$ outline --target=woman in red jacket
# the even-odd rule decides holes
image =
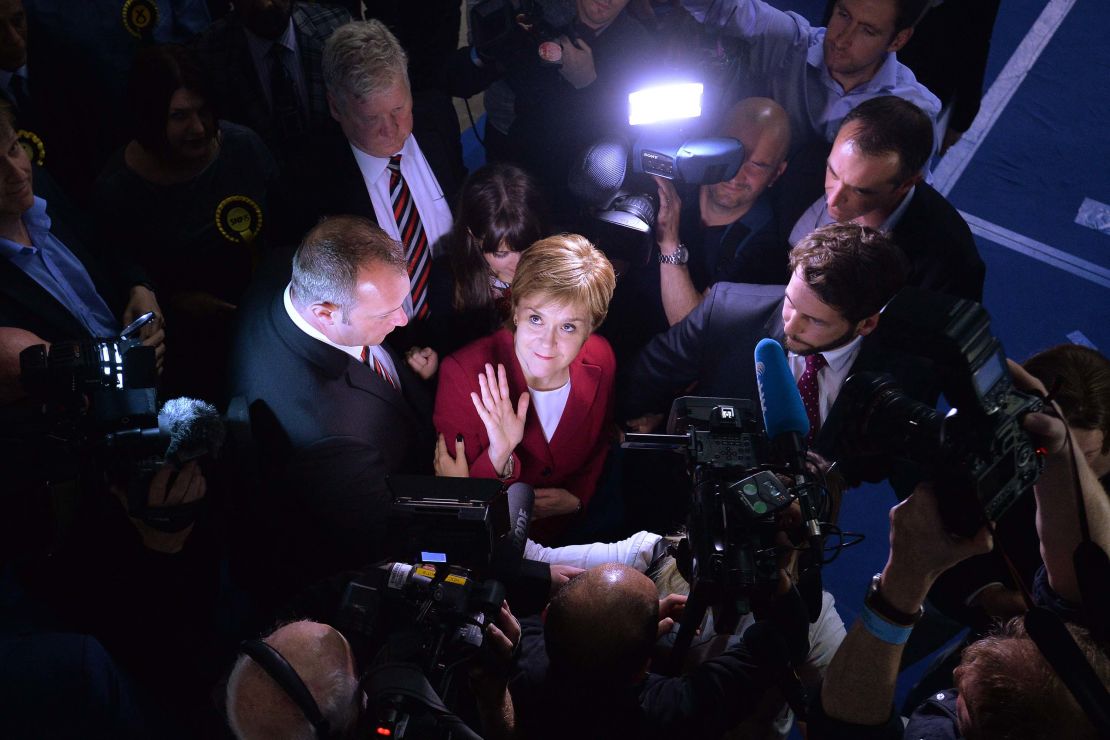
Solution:
[[[565,234],[538,241],[522,254],[511,286],[512,316],[506,327],[459,350],[441,362],[434,418],[436,429],[447,439],[461,440],[472,476],[530,483],[536,489],[534,520],[532,538],[548,543],[587,506],[597,484],[611,440],[615,359],[607,340],[592,333],[605,318],[615,285],[615,275],[608,259],[582,236]]]

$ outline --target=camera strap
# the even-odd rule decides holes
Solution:
[[[1101,737],[1110,736],[1110,694],[1075,642],[1060,617],[1044,607],[1034,607],[1027,612],[1024,619],[1024,626],[1037,647],[1060,679],[1068,688]]]

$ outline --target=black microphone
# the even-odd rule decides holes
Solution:
[[[547,603],[551,587],[551,575],[549,563],[525,559],[524,554],[535,497],[533,486],[522,482],[516,482],[507,489],[508,515],[508,530],[495,541],[490,559],[490,576],[502,582],[508,591],[514,613],[521,616],[539,613]]]
[[[507,531],[495,542],[491,558],[491,571],[498,578],[518,574],[523,559],[534,502],[534,490],[532,486],[520,481],[509,486],[506,493],[508,504],[508,514]]]

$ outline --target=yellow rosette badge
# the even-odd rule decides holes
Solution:
[[[22,146],[31,162],[38,166],[43,166],[45,162],[45,146],[43,140],[33,132],[25,129],[20,129],[16,131],[17,142]]]
[[[122,7],[122,24],[129,34],[140,40],[148,40],[152,37],[154,29],[157,25],[159,17],[159,11],[155,0],[125,0]]]
[[[260,206],[252,199],[244,195],[232,195],[221,201],[216,208],[215,218],[216,226],[225,239],[236,244],[251,245],[261,229],[263,216]]]

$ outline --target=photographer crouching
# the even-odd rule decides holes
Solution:
[[[1034,487],[1037,509],[1037,530],[1045,563],[1033,588],[1035,606],[1024,619],[1012,619],[999,633],[968,646],[955,673],[956,689],[937,693],[917,709],[907,724],[891,708],[902,649],[919,615],[926,594],[941,573],[968,557],[989,551],[994,543],[987,526],[970,537],[957,538],[944,531],[936,493],[925,483],[891,511],[891,552],[886,566],[870,588],[860,620],[854,625],[830,665],[819,701],[823,716],[811,719],[811,736],[817,738],[1092,738],[1105,737],[1110,730],[1107,691],[1110,681],[1104,588],[1110,545],[1110,501],[1060,417],[1050,411],[1027,414],[1022,424],[1044,456],[1044,470]],[[1018,387],[1045,395],[1044,386],[1012,362],[1008,365]]]

